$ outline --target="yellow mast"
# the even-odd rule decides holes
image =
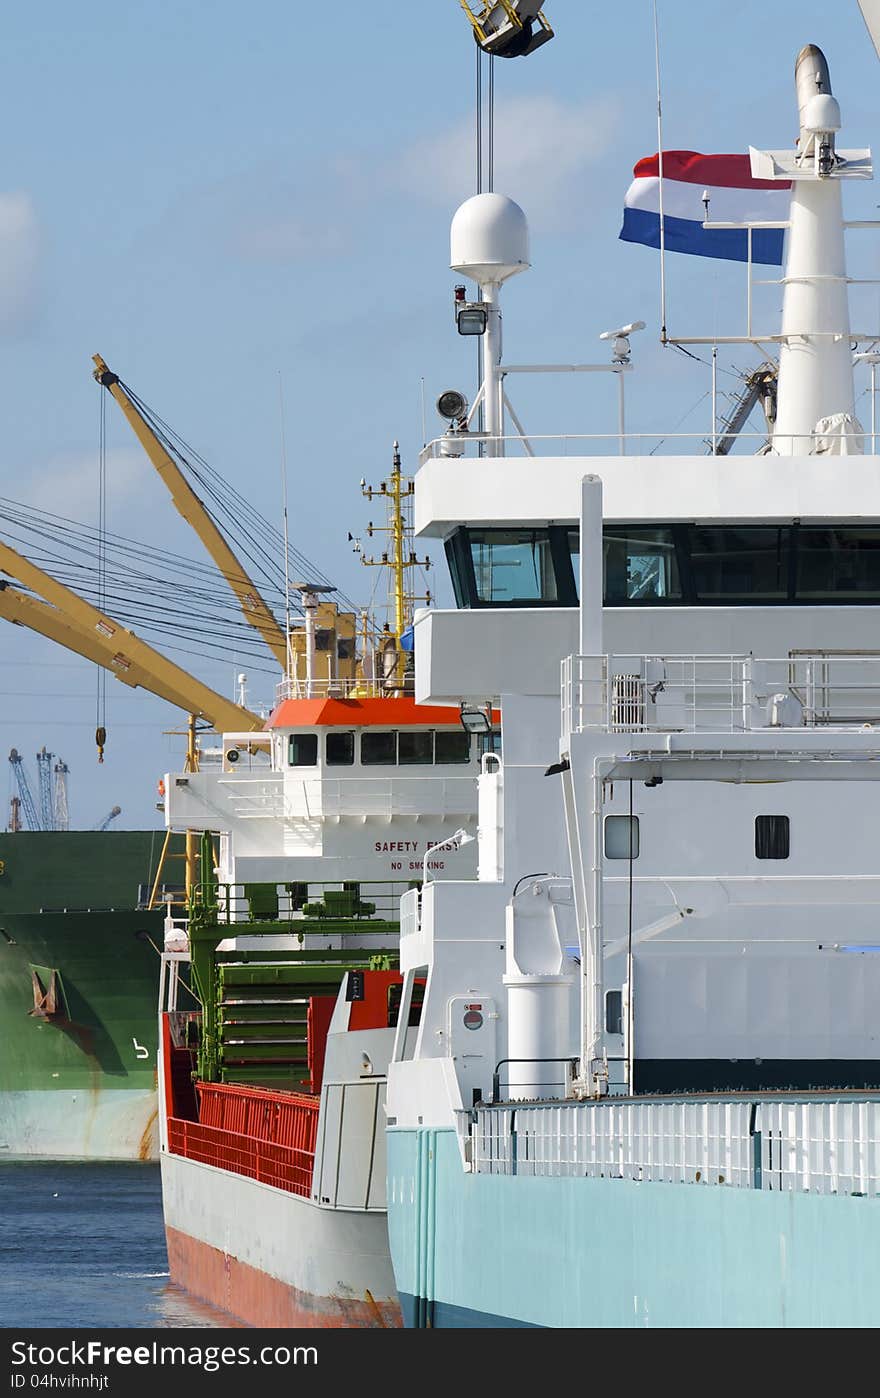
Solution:
[[[431,602],[430,592],[416,596],[408,576],[416,569],[429,570],[431,560],[419,557],[408,547],[412,536],[412,527],[408,518],[406,505],[414,494],[414,481],[402,474],[399,444],[396,440],[393,445],[392,471],[388,481],[382,481],[378,488],[362,483],[362,493],[366,499],[383,498],[388,502],[387,524],[383,526],[368,525],[368,536],[385,532],[390,535],[390,549],[377,558],[362,556],[364,566],[387,568],[390,576],[389,598],[394,620],[393,631],[397,649],[396,678],[403,679],[403,653],[400,640],[412,620],[414,605],[417,601]]]

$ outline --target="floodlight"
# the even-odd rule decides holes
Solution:
[[[456,390],[446,390],[437,398],[436,407],[439,415],[451,421],[458,421],[467,415],[468,403],[464,395]]]
[[[485,333],[488,321],[488,311],[486,305],[482,303],[462,303],[456,305],[456,322],[459,335],[467,336],[480,336]]]

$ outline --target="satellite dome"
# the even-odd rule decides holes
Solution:
[[[483,193],[472,197],[459,207],[453,218],[451,228],[451,268],[482,284],[499,284],[530,266],[528,223],[523,211],[511,198],[495,193]]]

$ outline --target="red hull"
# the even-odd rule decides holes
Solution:
[[[263,1328],[397,1328],[403,1326],[401,1313],[397,1303],[339,1297],[310,1295],[177,1230],[166,1226],[166,1237],[171,1280],[188,1292],[252,1326]]]

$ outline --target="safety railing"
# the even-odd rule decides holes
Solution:
[[[218,884],[216,896],[220,922],[236,923],[251,920],[282,924],[275,931],[290,929],[295,932],[303,920],[334,920],[334,934],[346,920],[359,925],[365,920],[398,923],[401,899],[413,882],[421,877],[421,868],[415,855],[406,860],[414,865],[410,878],[403,880],[329,882],[301,881],[283,883]]]
[[[519,434],[497,435],[470,431],[466,433],[451,432],[431,441],[419,453],[419,466],[435,459],[487,457],[603,457],[627,455],[634,457],[702,456],[713,455],[725,433],[687,433]],[[873,453],[878,445],[869,432],[851,432],[834,441],[818,434],[774,435],[774,450],[787,456]],[[731,455],[757,455],[768,448],[768,435],[761,433],[737,433],[730,450]]]
[[[358,678],[314,678],[310,680],[297,677],[286,677],[276,685],[276,703],[291,699],[313,699],[342,698],[350,699],[388,697],[412,693],[412,681],[394,676],[389,676],[382,679]]]
[[[473,1171],[489,1174],[601,1178],[876,1197],[880,1192],[880,1095],[855,1094],[845,1097],[738,1100],[614,1101],[520,1106],[516,1104],[495,1105],[459,1113],[459,1131],[467,1146]]]
[[[168,1123],[169,1150],[188,1159],[246,1176],[308,1198],[311,1193],[320,1099],[297,1094],[225,1084],[198,1083],[199,1122],[171,1118]]]
[[[211,814],[215,828],[225,829],[228,821],[266,820],[293,825],[299,838],[306,838],[305,826],[314,821],[319,839],[318,823],[342,817],[372,817],[385,820],[400,816],[448,818],[460,823],[462,817],[472,814],[476,805],[475,768],[462,764],[462,776],[437,776],[432,765],[414,768],[412,776],[397,775],[398,768],[385,768],[381,775],[336,777],[318,776],[304,778],[277,772],[257,776],[246,772],[203,772],[181,779],[174,778],[171,794],[171,819],[181,825],[202,809]]]
[[[608,732],[749,732],[764,729],[816,727],[858,727],[880,723],[880,653],[840,654],[828,652],[807,655],[794,652],[782,658],[762,658],[749,655],[646,655],[568,656],[562,663],[561,689],[563,733],[596,729]]]

